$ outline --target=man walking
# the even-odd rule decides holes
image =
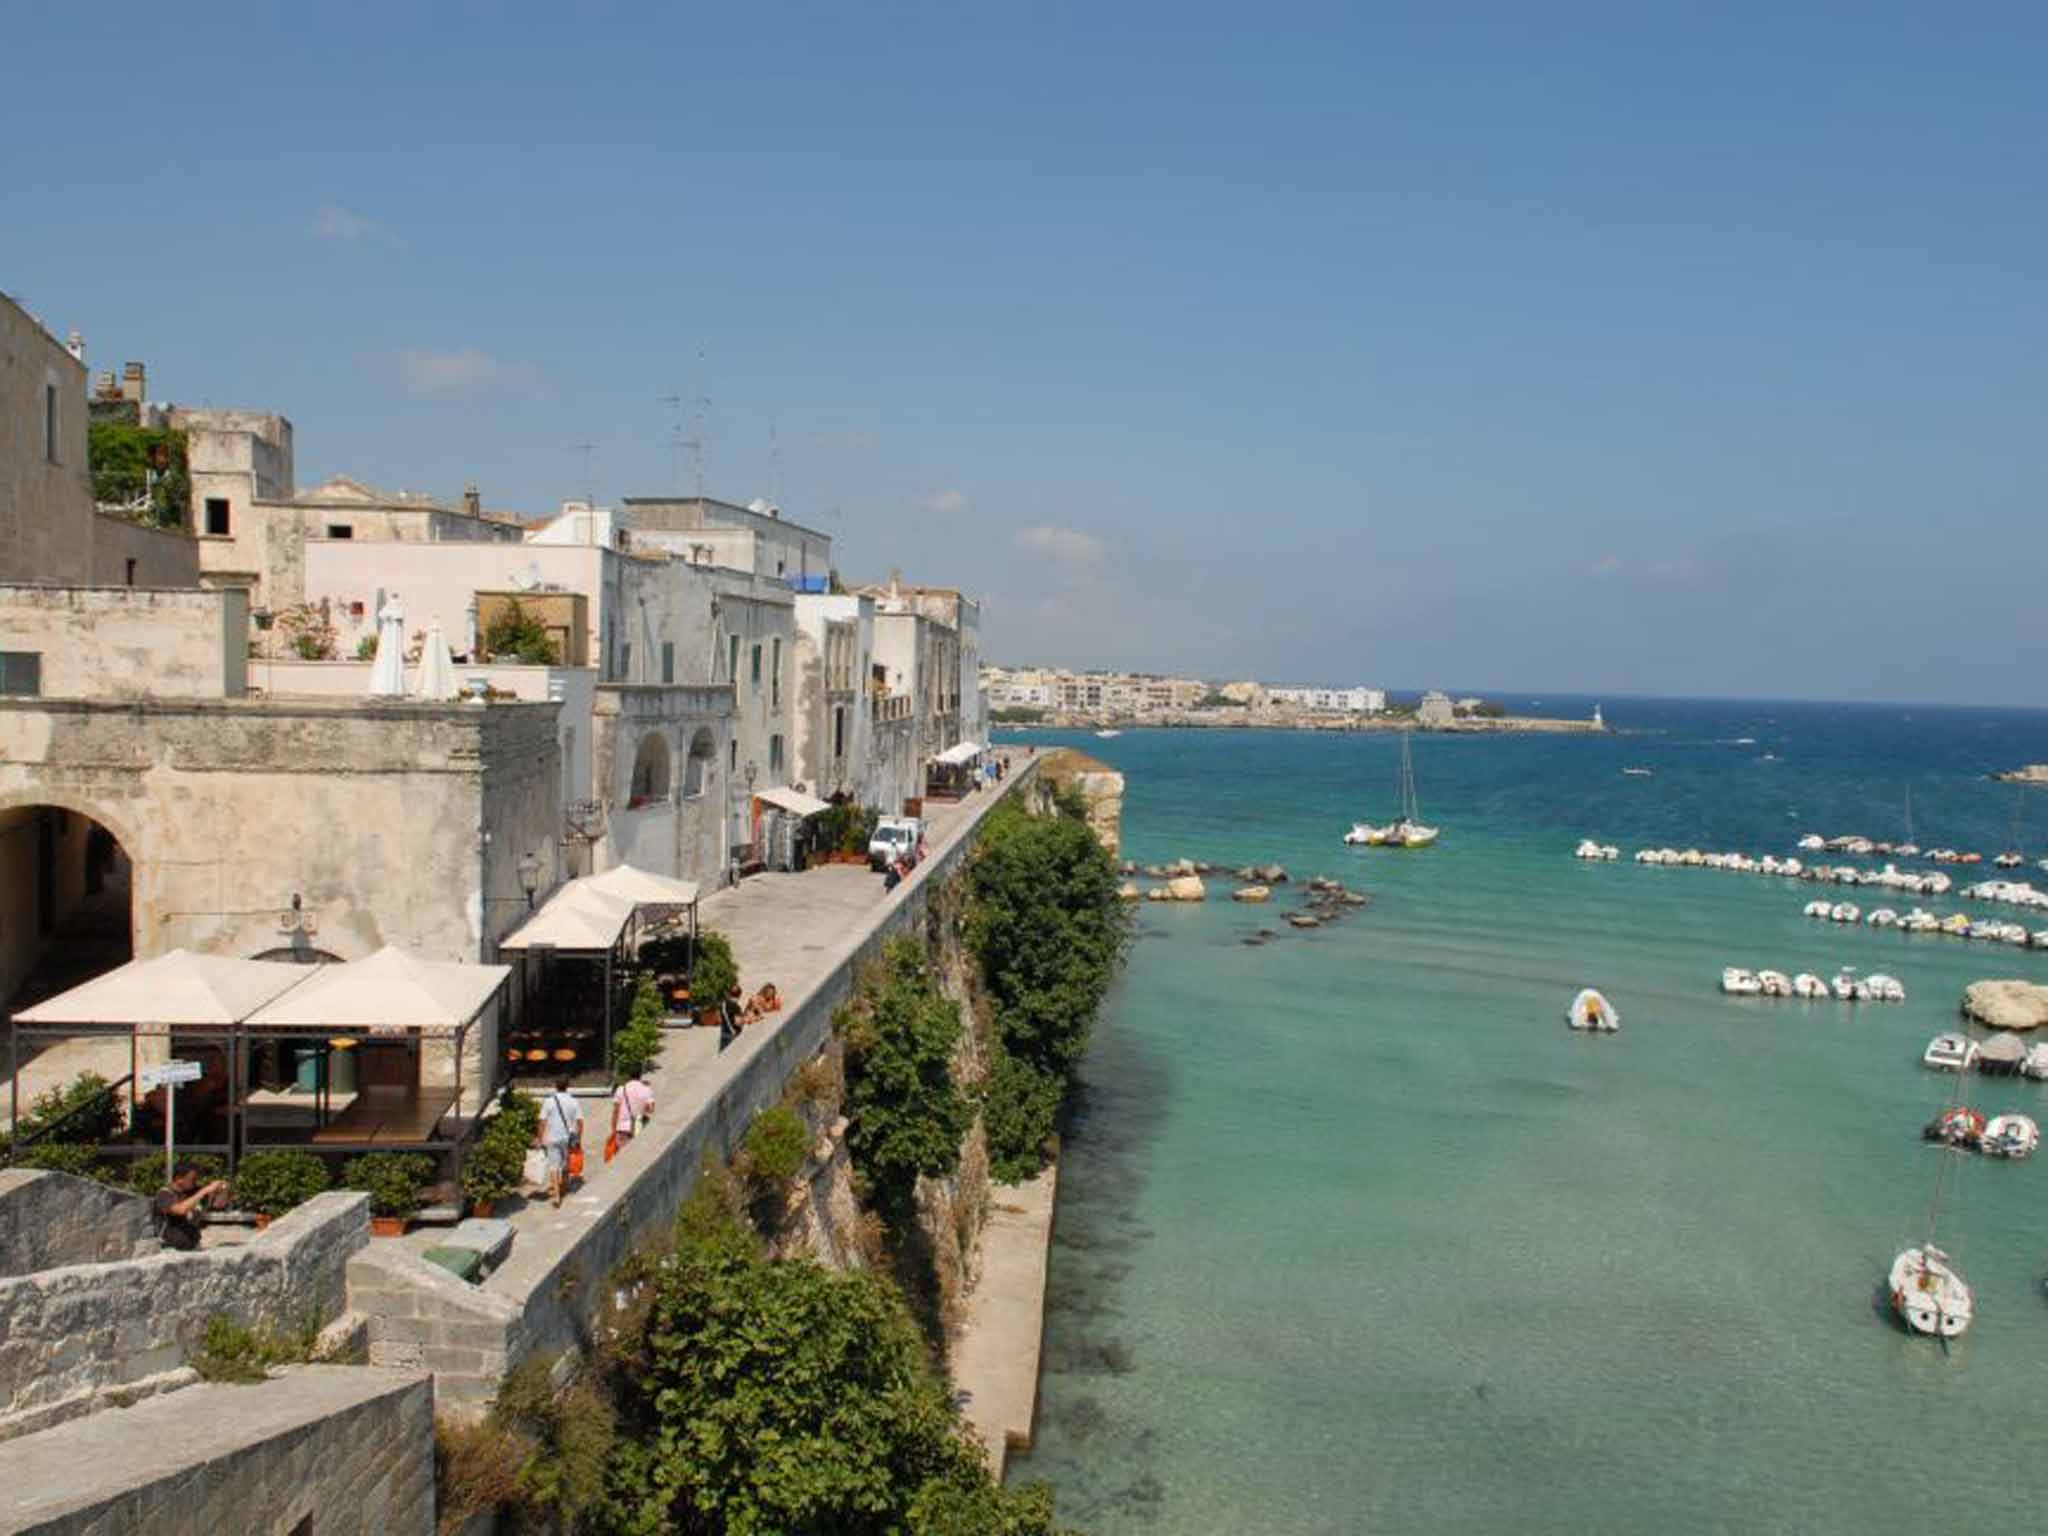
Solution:
[[[541,1133],[547,1161],[549,1192],[553,1205],[559,1210],[563,1200],[567,1182],[570,1151],[582,1141],[582,1111],[569,1089],[569,1079],[566,1075],[556,1078],[555,1089],[542,1104]]]

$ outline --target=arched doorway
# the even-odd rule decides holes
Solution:
[[[9,1011],[26,1007],[89,980],[133,958],[134,869],[128,853],[112,830],[91,816],[59,804],[29,804],[0,809],[0,995]]]

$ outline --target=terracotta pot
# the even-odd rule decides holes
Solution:
[[[376,1237],[399,1237],[404,1235],[409,1220],[404,1217],[389,1217],[372,1215],[370,1222],[372,1235]]]
[[[266,1214],[257,1214],[254,1218],[254,1225],[256,1230],[261,1231],[271,1225],[274,1218]]]
[[[491,1199],[477,1199],[472,1202],[472,1215],[477,1218],[490,1218],[495,1202]]]
[[[717,1008],[698,1009],[696,1016],[697,1024],[701,1027],[714,1028],[719,1026],[721,1022],[721,1014]]]

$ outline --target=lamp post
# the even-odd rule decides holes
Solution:
[[[530,852],[517,861],[516,872],[529,910],[533,909],[540,881],[541,865],[536,855]]]

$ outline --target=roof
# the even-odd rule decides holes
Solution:
[[[777,786],[755,792],[754,798],[803,817],[820,814],[831,808],[828,803],[804,792],[785,786]]]
[[[315,972],[303,965],[197,954],[179,947],[157,957],[130,962],[15,1015],[16,1022],[32,1024],[130,1024],[161,1027],[232,1026],[308,980]]]
[[[622,864],[597,875],[580,877],[578,882],[590,889],[643,904],[678,905],[695,905],[700,890],[696,883],[643,871],[629,864]]]
[[[936,761],[941,764],[952,765],[968,762],[986,750],[982,744],[971,742],[959,742],[937,755]]]
[[[300,984],[256,1011],[245,1021],[252,1026],[285,1027],[297,1026],[360,1029],[456,1028],[477,1017],[510,974],[510,966],[433,961],[389,945],[358,962],[320,966]]]

